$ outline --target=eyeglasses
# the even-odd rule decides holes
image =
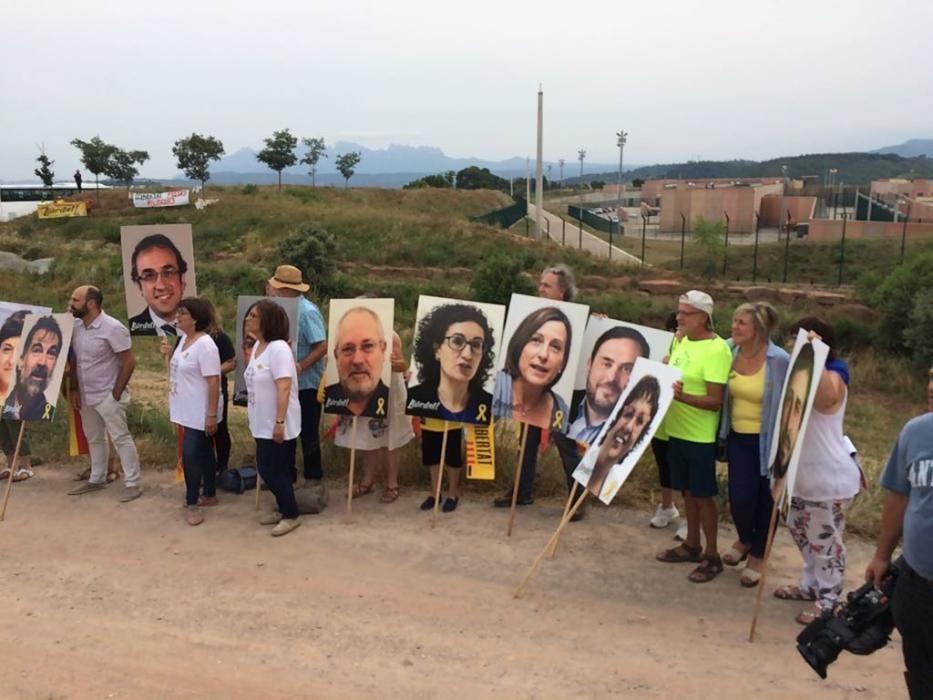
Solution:
[[[138,279],[144,282],[151,283],[156,282],[160,277],[167,282],[176,280],[180,274],[178,269],[171,267],[165,267],[160,270],[146,269],[140,272],[138,276]]]
[[[338,354],[345,358],[352,358],[358,350],[367,355],[371,355],[379,349],[380,343],[373,341],[364,341],[361,345],[351,344],[345,344],[340,346],[337,350]]]
[[[468,340],[463,334],[454,334],[449,336],[445,336],[443,339],[449,348],[457,353],[462,352],[464,348],[468,346],[473,353],[480,353],[484,346],[484,339],[480,338],[475,338]]]
[[[678,310],[676,313],[677,316],[690,316],[700,314],[706,314],[702,311],[688,311]]]

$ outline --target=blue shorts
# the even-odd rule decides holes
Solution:
[[[710,498],[718,495],[718,483],[716,477],[716,443],[699,443],[670,437],[668,441],[668,452],[667,457],[670,470],[671,486],[676,490],[688,492],[691,496],[699,498]]]

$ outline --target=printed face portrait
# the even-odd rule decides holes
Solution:
[[[622,408],[617,419],[607,432],[597,458],[597,463],[608,467],[621,461],[631,450],[638,441],[652,420],[653,413],[657,408],[657,404],[653,405],[647,397],[641,396],[636,398]]]
[[[518,363],[519,375],[529,385],[549,388],[556,382],[566,363],[568,340],[567,326],[559,321],[548,321],[537,329],[521,350]]]
[[[18,334],[17,336],[5,338],[0,344],[0,398],[5,398],[13,382],[13,371],[20,344],[21,338]]]
[[[18,371],[19,381],[26,395],[30,397],[35,397],[44,392],[48,387],[61,351],[62,343],[62,335],[50,329],[40,328],[27,339],[28,343],[18,364]]]
[[[607,418],[628,384],[636,359],[643,355],[642,345],[630,338],[614,338],[603,341],[598,347],[588,363],[586,386],[587,407],[601,419]]]
[[[783,402],[781,421],[781,432],[779,437],[778,456],[778,463],[784,472],[789,464],[802,424],[813,371],[807,367],[794,370],[789,379]]]
[[[448,326],[442,341],[435,351],[435,356],[439,364],[442,379],[458,384],[469,383],[475,376],[480,364],[487,341],[483,327],[473,321],[452,323]]]
[[[185,295],[185,280],[182,265],[173,250],[161,247],[151,247],[138,252],[134,273],[142,294],[147,304],[151,308],[163,319],[173,319],[178,304]]]
[[[342,318],[338,326],[334,350],[339,382],[350,401],[362,401],[369,397],[377,388],[385,362],[385,355],[387,344],[383,336],[382,325],[374,313],[367,309],[359,308],[348,311]]]

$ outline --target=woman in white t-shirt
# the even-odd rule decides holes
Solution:
[[[248,392],[248,413],[250,429],[256,443],[257,470],[276,499],[278,510],[263,517],[260,524],[275,525],[271,535],[281,536],[297,528],[300,522],[292,481],[292,471],[297,440],[301,427],[301,412],[298,396],[298,381],[295,357],[288,344],[289,332],[289,319],[280,305],[263,298],[248,309],[244,319],[244,335],[251,335],[257,339],[245,371],[245,379]]]
[[[217,432],[218,417],[222,408],[220,392],[220,360],[217,346],[206,331],[212,320],[210,309],[204,301],[196,298],[185,298],[180,302],[176,312],[176,325],[180,336],[171,356],[169,398],[170,421],[184,428],[182,455],[186,485],[186,520],[192,527],[204,521],[198,505],[216,505],[215,475],[216,463],[211,437]]]

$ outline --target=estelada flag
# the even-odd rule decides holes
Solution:
[[[81,419],[80,412],[75,410],[69,399],[70,389],[69,382],[65,381],[62,385],[62,390],[68,410],[69,438],[69,455],[72,457],[89,454],[89,448]]]

